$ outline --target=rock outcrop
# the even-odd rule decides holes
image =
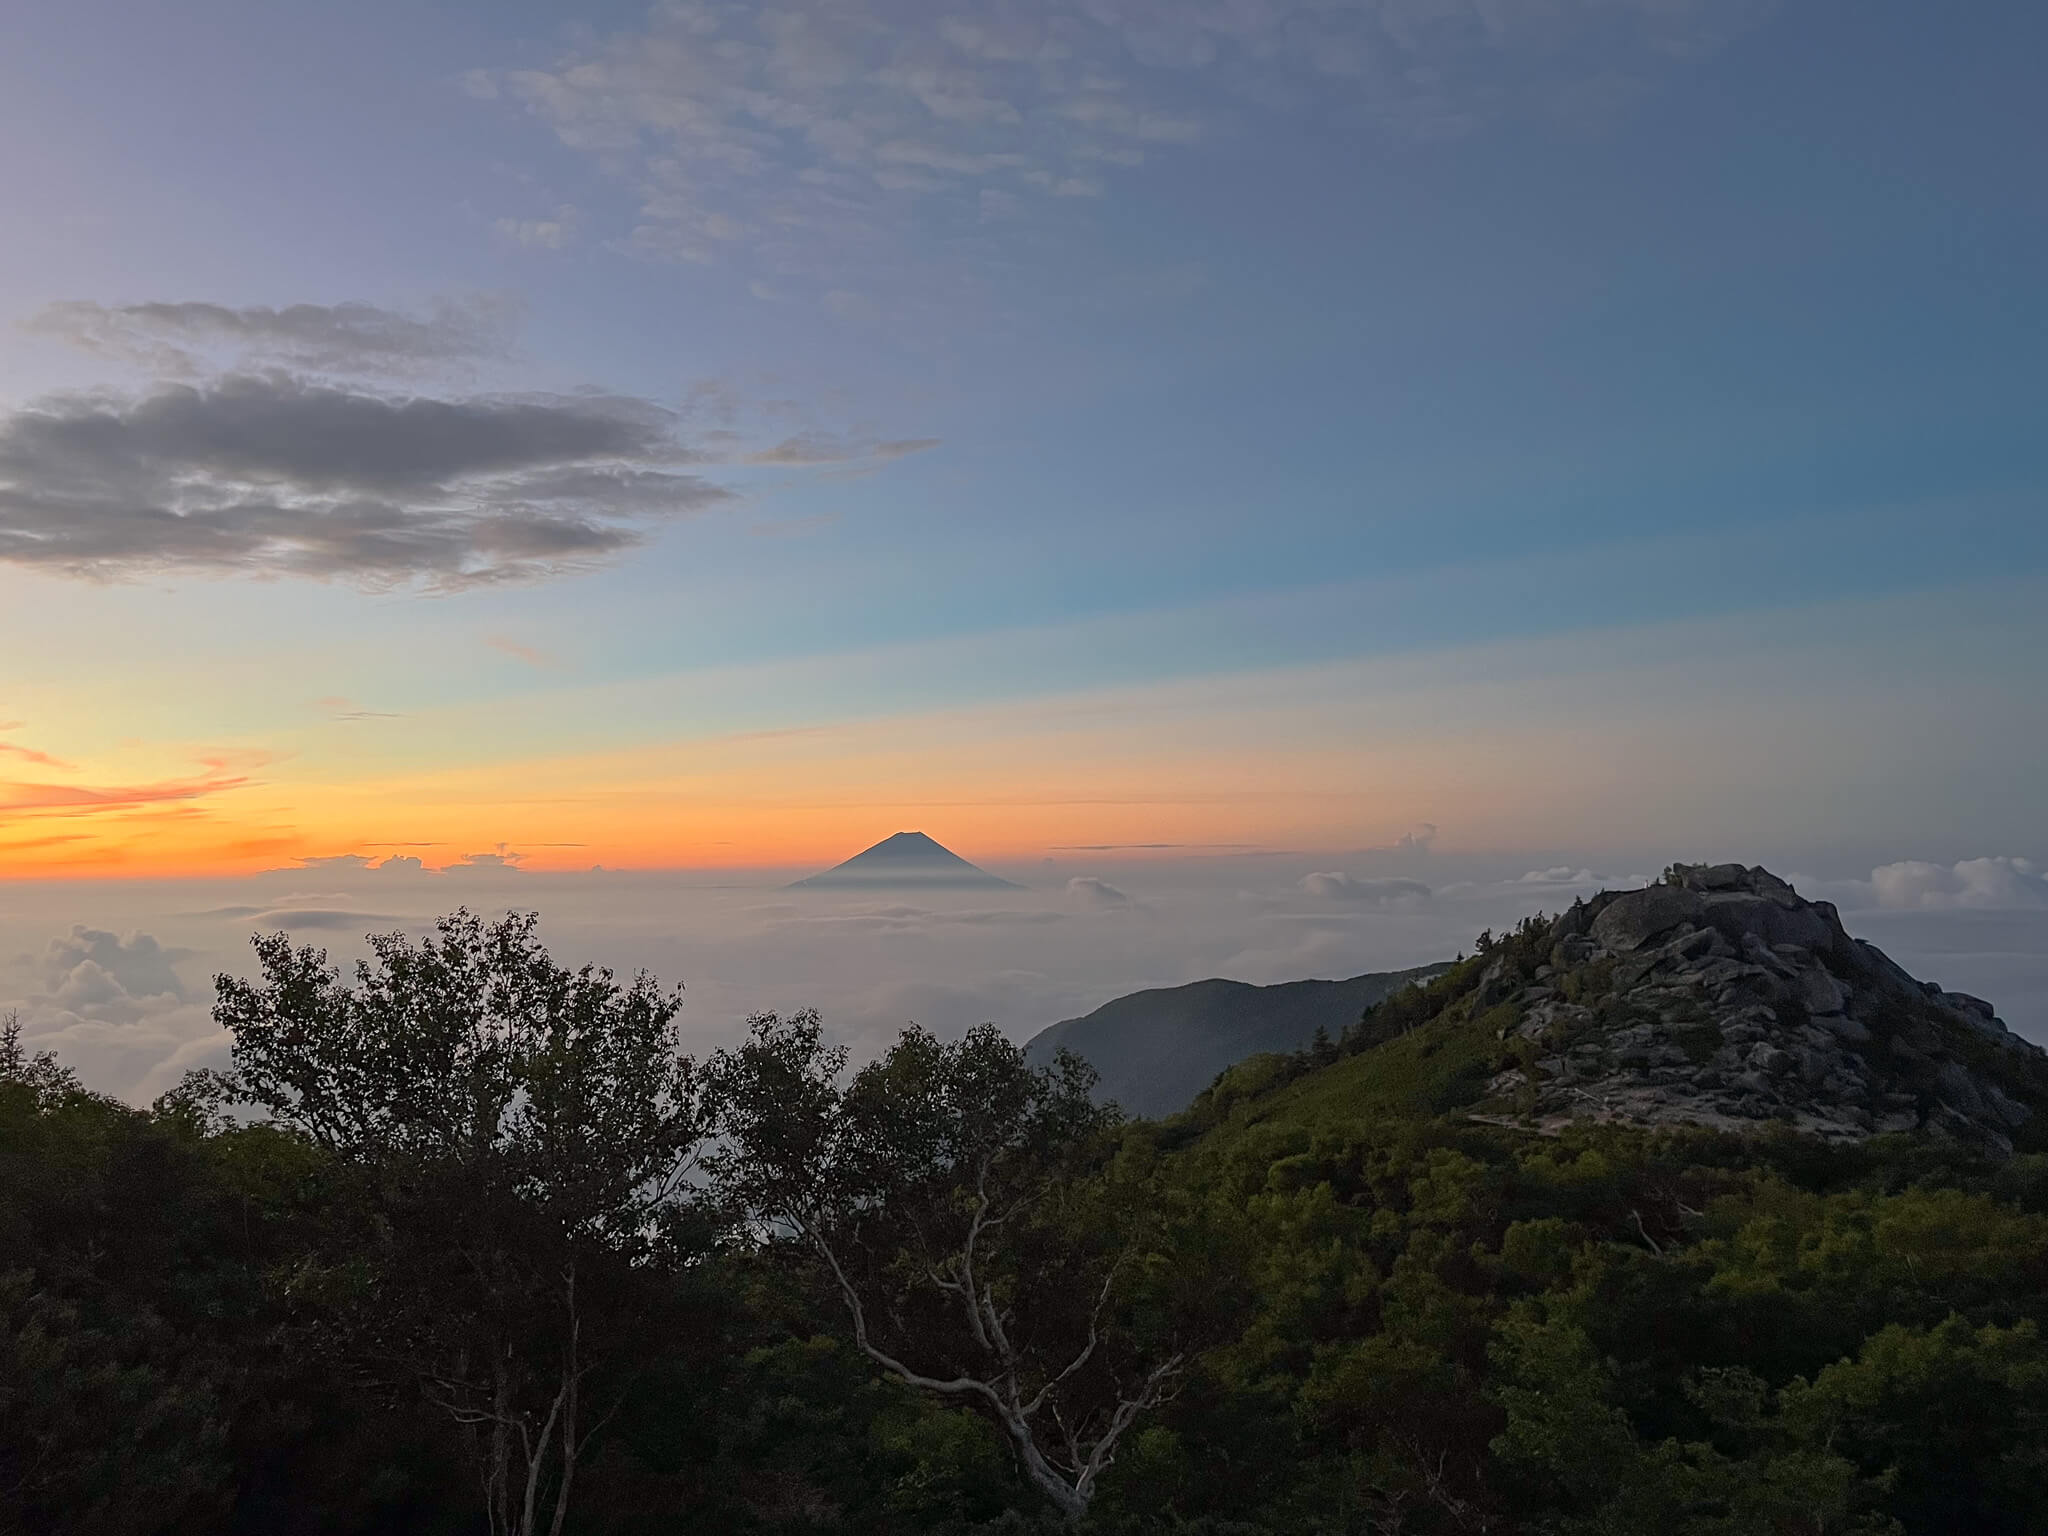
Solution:
[[[2048,1110],[2048,1053],[2012,1034],[1985,1001],[1915,980],[1875,947],[1848,935],[1831,903],[1809,902],[1761,867],[1676,865],[1663,883],[1578,904],[1550,924],[1548,959],[1501,955],[1480,975],[1478,1006],[1514,1005],[1501,1035],[1516,1063],[1488,1084],[1492,1106],[1511,1106],[1514,1119],[1549,1127],[1584,1118],[1741,1129],[1777,1122],[1835,1140],[1916,1129],[1948,1135],[2002,1155]]]

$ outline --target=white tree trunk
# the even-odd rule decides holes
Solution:
[[[1098,1477],[1112,1463],[1117,1444],[1139,1414],[1165,1400],[1185,1361],[1178,1353],[1152,1370],[1135,1396],[1119,1399],[1107,1425],[1091,1441],[1082,1441],[1059,1420],[1054,1391],[1092,1356],[1099,1338],[1092,1320],[1089,1339],[1077,1356],[1026,1402],[1016,1387],[1020,1365],[990,1294],[973,1292],[973,1246],[983,1223],[979,1214],[969,1234],[959,1282],[940,1280],[941,1287],[961,1294],[974,1338],[993,1356],[997,1369],[991,1376],[941,1379],[923,1375],[875,1345],[869,1337],[864,1305],[831,1246],[809,1224],[798,1224],[834,1275],[853,1324],[856,1346],[872,1361],[909,1386],[943,1398],[980,1402],[996,1419],[1011,1440],[1027,1477],[1050,1499],[1069,1523],[1079,1523],[1090,1506]],[[1066,1442],[1063,1467],[1041,1446],[1036,1415],[1048,1406]]]

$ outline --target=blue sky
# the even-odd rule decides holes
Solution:
[[[4,474],[45,521],[3,546],[14,739],[100,788],[170,781],[208,750],[290,763],[307,781],[267,832],[301,825],[303,853],[378,830],[325,812],[318,786],[374,772],[364,763],[494,760],[506,777],[535,750],[533,716],[610,721],[575,727],[581,748],[681,740],[1764,614],[1876,658],[1899,650],[1988,701],[1979,760],[1920,789],[1928,841],[2029,736],[2048,570],[2048,108],[2034,78],[2048,23],[2036,8],[1767,0],[1085,0],[1073,5],[104,4],[34,10],[0,65],[11,239],[0,253],[0,408],[69,425],[231,376],[386,400],[590,398],[658,413],[660,444],[635,443],[632,473],[658,461],[676,503],[576,513],[604,542],[521,560],[518,568],[312,561],[258,540],[201,559],[94,501],[108,541],[50,555],[49,519],[112,476],[18,447]],[[294,339],[259,319],[353,304],[419,327],[400,350]],[[206,445],[156,442],[181,467],[151,493],[244,492]],[[2041,850],[2043,816],[2018,816],[2006,847],[1914,847],[1953,859]],[[280,516],[335,512],[297,462],[263,469],[299,499]],[[389,718],[375,749],[311,740],[312,724]],[[1918,829],[1845,822],[1814,837],[1871,850]],[[202,797],[224,834],[251,821],[226,788]],[[1321,834],[1358,847],[1377,836],[1367,809]],[[444,483],[388,506],[416,523]]]

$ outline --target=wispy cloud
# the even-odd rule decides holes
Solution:
[[[70,771],[74,765],[41,751],[6,742],[0,742],[0,755],[7,755],[37,765],[64,771]]]
[[[1167,851],[1246,852],[1253,850],[1258,845],[1247,843],[1139,842],[1133,843],[1057,844],[1050,845],[1051,852]]]
[[[550,217],[535,219],[497,218],[492,226],[498,235],[516,244],[532,248],[551,250],[563,249],[576,242],[581,221],[580,211],[570,205],[561,205]]]
[[[486,636],[485,644],[495,650],[536,669],[550,669],[560,665],[554,658],[537,648],[502,635]]]
[[[191,375],[210,370],[224,358],[234,366],[279,366],[319,373],[404,375],[508,354],[520,314],[517,302],[502,295],[440,300],[423,316],[358,303],[233,307],[201,302],[153,302],[114,306],[88,301],[66,301],[48,305],[26,323],[29,331],[57,338],[98,356],[142,365],[157,375]]]
[[[849,464],[865,461],[888,462],[927,451],[938,446],[939,439],[927,438],[872,442],[813,432],[784,438],[774,445],[747,453],[742,462],[757,466],[803,467]]]
[[[0,813],[80,814],[196,800],[242,787],[250,782],[246,776],[211,773],[201,776],[118,786],[64,785],[0,780]]]
[[[1373,0],[1335,5],[1303,0],[1056,0],[1021,7],[1004,0],[855,0],[830,6],[767,9],[744,0],[655,5],[645,26],[586,41],[544,69],[477,69],[463,78],[472,97],[519,104],[635,192],[638,216],[614,243],[644,256],[699,263],[749,259],[761,292],[777,300],[800,290],[836,313],[874,304],[848,276],[901,277],[906,234],[956,225],[1050,216],[1061,201],[1100,199],[1159,154],[1183,153],[1246,112],[1346,114],[1368,131],[1415,140],[1469,133],[1493,118],[1585,99],[1592,84],[1639,86],[1677,60],[1711,51],[1770,12],[1775,0],[1615,0],[1601,5],[1557,5],[1544,0]]]
[[[355,721],[377,719],[394,719],[403,717],[400,712],[374,710],[365,708],[353,700],[340,696],[327,696],[315,701],[315,707],[330,718],[340,721]]]

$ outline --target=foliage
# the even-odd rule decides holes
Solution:
[[[1093,1107],[1079,1069],[1033,1074],[992,1030],[947,1043],[917,1031],[850,1077],[814,1016],[759,1020],[748,1042],[697,1074],[672,1049],[672,997],[546,964],[528,928],[457,921],[426,946],[390,945],[353,987],[281,941],[266,949],[263,983],[224,989],[223,1014],[248,1041],[239,1067],[271,1118],[251,1124],[221,1113],[225,1081],[200,1080],[145,1111],[107,1101],[0,1034],[0,1531],[473,1531],[480,1523],[460,1425],[396,1379],[511,1341],[517,1398],[537,1426],[562,1383],[562,1260],[573,1256],[589,1395],[615,1412],[581,1458],[563,1531],[1028,1536],[1064,1519],[998,1408],[1051,1388],[1068,1423],[1103,1425],[1161,1363],[1182,1358],[1097,1465],[1082,1525],[1101,1536],[1363,1536],[1367,1533],[2048,1535],[2048,1156],[1992,1160],[1924,1134],[1835,1146],[1802,1136],[1581,1125],[1551,1136],[1472,1117],[1466,1098],[1500,1060],[1506,999],[1556,940],[1525,924],[1430,985],[1396,993],[1330,1045],[1241,1064],[1173,1121],[1117,1123]],[[724,1137],[706,1168],[727,1206],[673,1181],[715,1109]],[[717,1244],[714,1219],[743,1216],[746,1241]],[[987,1388],[918,1392],[898,1377]]]
[[[1185,1363],[1185,1352],[1120,1322],[1118,1305],[1145,1259],[1145,1224],[1134,1201],[1116,1205],[1116,1183],[1087,1177],[1117,1114],[1092,1102],[1093,1073],[1068,1052],[1049,1070],[1032,1069],[1020,1049],[987,1025],[948,1045],[912,1026],[888,1052],[840,1086],[845,1052],[825,1046],[816,1014],[755,1017],[746,1044],[714,1061],[709,1078],[725,1143],[709,1162],[718,1186],[769,1241],[786,1232],[825,1269],[849,1316],[856,1348],[900,1382],[986,1414],[1010,1440],[1026,1475],[1070,1520],[1085,1515],[1098,1481],[1139,1416],[1163,1400]]]
[[[312,1258],[298,1285],[323,1300],[346,1329],[348,1356],[387,1379],[411,1381],[463,1429],[493,1533],[563,1529],[580,1460],[626,1397],[640,1331],[661,1314],[703,1243],[683,1186],[702,1136],[692,1063],[678,1051],[673,1020],[680,1002],[643,975],[623,986],[607,971],[560,969],[535,939],[533,916],[512,915],[491,926],[461,911],[420,944],[400,934],[377,936],[351,987],[316,949],[294,949],[282,933],[256,938],[262,984],[220,977],[217,1017],[233,1034],[237,1086],[283,1126],[331,1157],[356,1204],[343,1249]]]

